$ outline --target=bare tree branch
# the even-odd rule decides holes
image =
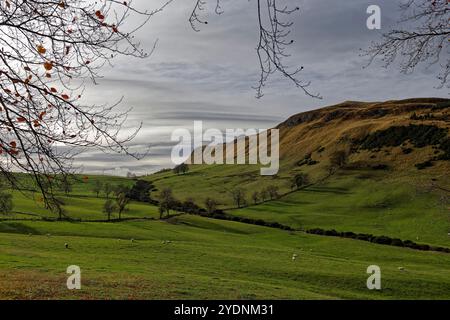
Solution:
[[[110,106],[88,106],[80,103],[85,79],[96,81],[100,69],[118,55],[140,58],[146,58],[151,52],[145,52],[134,39],[134,34],[154,15],[162,10],[170,1],[155,11],[140,11],[129,1],[108,0],[99,2],[76,0],[69,1],[4,0],[0,4],[0,170],[12,183],[19,184],[14,171],[29,173],[33,176],[37,189],[41,191],[46,207],[60,211],[60,207],[53,193],[55,183],[73,172],[72,162],[75,155],[85,148],[95,147],[101,150],[124,153],[135,157],[139,156],[130,152],[125,143],[134,138],[139,129],[125,137],[120,136],[122,126],[126,119],[128,111],[116,112],[117,104]],[[132,17],[141,19],[131,31],[126,23]]]
[[[259,81],[254,88],[256,91],[256,97],[259,98],[263,96],[263,89],[270,76],[277,73],[286,78],[307,95],[316,98],[321,98],[319,94],[312,93],[309,89],[310,85],[310,81],[301,80],[300,75],[304,68],[303,66],[291,70],[285,63],[284,59],[290,56],[285,50],[295,42],[289,38],[293,21],[287,21],[288,17],[300,11],[300,7],[290,8],[287,6],[279,5],[280,0],[256,0],[257,8],[257,16],[259,36],[256,49],[260,71]],[[199,31],[198,24],[208,24],[201,16],[201,12],[206,10],[207,0],[196,0],[194,8],[189,19],[192,28],[197,32]],[[221,0],[216,0],[215,13],[222,14]]]
[[[401,72],[408,74],[413,72],[419,64],[425,64],[429,67],[436,65],[440,66],[437,76],[440,82],[438,88],[449,87],[450,61],[450,6],[448,0],[408,0],[400,5],[403,14],[398,29],[394,29],[384,34],[381,42],[375,42],[362,54],[370,57],[369,66],[375,59],[380,58],[386,68],[399,59]]]

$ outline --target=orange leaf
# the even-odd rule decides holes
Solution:
[[[46,49],[41,45],[39,45],[38,44],[37,49],[40,54],[44,54],[46,53]]]
[[[53,68],[53,63],[49,62],[45,62],[44,64],[44,68],[48,71],[52,70]]]

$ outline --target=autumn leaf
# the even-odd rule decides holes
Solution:
[[[37,49],[40,54],[44,54],[46,53],[46,49],[41,45],[39,45],[38,44]]]
[[[53,68],[53,63],[49,62],[45,62],[44,64],[44,68],[48,71],[52,70]]]

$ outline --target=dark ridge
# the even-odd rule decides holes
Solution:
[[[356,119],[379,118],[391,114],[398,114],[411,111],[428,109],[435,110],[440,110],[450,108],[450,99],[438,98],[414,98],[416,99],[394,100],[383,102],[376,102],[370,103],[354,101],[348,101],[335,105],[293,115],[275,128],[288,127],[292,127],[304,123],[306,123],[321,119],[325,122],[328,122],[337,119]]]

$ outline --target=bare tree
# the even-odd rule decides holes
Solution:
[[[238,188],[231,191],[231,194],[234,202],[237,206],[239,208],[245,205],[246,204],[245,193],[242,189]]]
[[[103,207],[103,211],[107,216],[108,221],[112,220],[111,219],[111,216],[113,212],[117,210],[117,206],[116,205],[113,201],[114,200],[109,199],[107,200],[106,200]]]
[[[300,173],[298,174],[297,174],[293,177],[291,187],[293,189],[298,189],[307,185],[310,183],[310,179],[308,175],[305,173]]]
[[[208,197],[205,201],[206,211],[207,209],[208,214],[211,214],[215,212],[218,204],[216,200],[213,199]]]
[[[255,87],[257,98],[263,97],[263,89],[270,76],[277,73],[286,78],[307,95],[318,99],[321,95],[313,93],[309,90],[310,82],[300,79],[300,75],[304,68],[303,66],[292,69],[287,66],[284,59],[290,56],[285,50],[295,42],[290,38],[291,30],[293,23],[289,17],[300,11],[299,7],[290,7],[282,3],[282,0],[256,0],[257,8],[257,18],[259,31],[259,35],[256,49],[260,71],[259,79]],[[211,1],[215,1],[215,13],[219,15],[224,12],[221,5],[222,0],[195,0],[195,4],[189,19],[191,26],[195,31],[199,31],[198,25],[208,23],[202,16],[202,11],[205,11],[206,5]]]
[[[252,199],[255,205],[256,204],[257,204],[260,198],[260,196],[259,192],[255,191],[255,193],[254,191],[252,195]]]
[[[112,185],[108,182],[105,182],[103,185],[103,191],[107,199],[109,199],[110,194],[114,191],[114,189]]]
[[[269,196],[271,200],[273,200],[279,198],[279,194],[278,192],[279,188],[277,186],[271,185],[266,188],[266,189]]]
[[[67,196],[71,191],[72,193],[72,181],[70,181],[68,176],[62,176],[62,179],[60,179],[61,181],[59,182],[60,186],[60,190],[66,194]]]
[[[269,194],[267,190],[267,188],[265,188],[261,190],[260,195],[262,202],[267,201],[265,200],[269,198]]]
[[[130,191],[130,187],[129,187],[125,185],[118,185],[115,190],[114,192],[116,199],[115,198],[116,203],[116,207],[119,215],[119,220],[121,220],[121,215],[127,208],[127,207],[131,200],[129,195]]]
[[[103,185],[101,181],[100,180],[96,180],[95,179],[94,184],[92,188],[93,193],[95,193],[97,198],[98,198],[101,191],[102,191]]]
[[[134,39],[134,33],[161,9],[152,12],[140,11],[133,6],[131,1],[86,1],[82,0],[60,1],[51,0],[47,1],[6,0],[0,2],[0,98],[0,171],[17,187],[19,183],[12,171],[26,172],[33,176],[37,188],[42,194],[44,203],[51,209],[57,208],[53,194],[53,177],[57,174],[70,175],[73,171],[73,157],[87,147],[94,147],[106,151],[120,152],[132,155],[124,144],[133,138],[138,130],[127,136],[118,135],[126,118],[127,111],[116,111],[117,104],[110,106],[84,105],[81,101],[85,79],[91,79],[95,84],[100,69],[118,55],[140,58],[148,57],[149,53],[143,51]],[[135,28],[126,27],[127,19],[141,17]]]
[[[11,211],[13,208],[12,194],[5,192],[1,190],[0,193],[0,213],[2,214],[6,214],[11,213]]]
[[[171,188],[164,188],[161,192],[159,196],[160,200],[159,207],[160,205],[159,213],[160,211],[160,218],[162,218],[162,214],[165,212],[167,213],[167,217],[171,216],[170,215],[170,210],[173,206],[175,199]]]
[[[400,68],[403,73],[410,73],[414,71],[419,64],[425,64],[429,66],[438,65],[439,69],[437,77],[440,82],[439,88],[446,86],[449,87],[448,82],[450,70],[450,25],[449,21],[450,17],[450,8],[448,0],[408,0],[400,5],[403,14],[399,23],[399,27],[384,34],[380,42],[374,42],[364,54],[370,56],[370,63],[380,57],[386,67],[392,65],[396,60],[400,60]]]

